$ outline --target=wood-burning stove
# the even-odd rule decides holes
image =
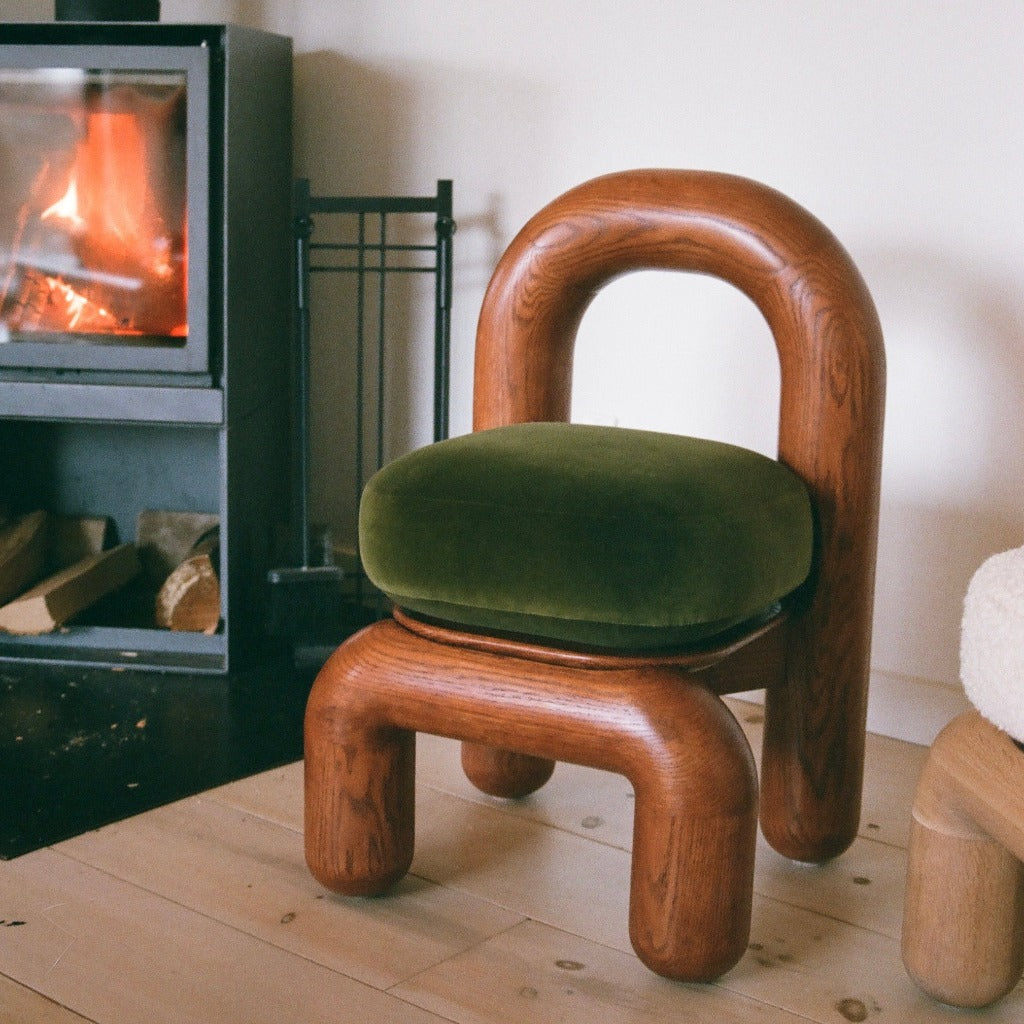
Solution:
[[[219,517],[221,625],[213,635],[155,629],[116,614],[40,636],[0,635],[0,659],[119,664],[220,672],[240,663],[259,638],[264,581],[274,539],[288,515],[288,387],[291,320],[291,40],[238,26],[83,21],[5,25],[0,33],[0,505],[15,513],[42,507],[60,516],[110,516],[121,541],[133,541],[139,513],[154,509],[207,513]]]

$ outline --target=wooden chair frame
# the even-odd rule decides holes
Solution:
[[[818,221],[786,197],[750,180],[715,173],[648,170],[608,175],[571,190],[532,218],[505,252],[486,292],[478,328],[474,393],[474,429],[569,418],[573,349],[579,322],[599,288],[621,274],[646,268],[708,273],[731,283],[751,298],[772,328],[782,369],[778,456],[806,482],[817,517],[813,576],[770,627],[716,650],[638,657],[586,654],[430,626],[403,615],[370,627],[345,643],[323,668],[311,692],[306,719],[306,857],[313,874],[331,889],[354,894],[381,893],[405,873],[412,859],[414,733],[422,731],[463,739],[463,764],[472,782],[494,795],[521,796],[545,782],[557,759],[619,771],[632,781],[636,797],[629,933],[638,955],[653,971],[681,980],[708,980],[728,970],[744,952],[748,937],[758,800],[755,765],[743,734],[718,695],[763,687],[766,691],[760,815],[766,838],[791,859],[817,862],[840,854],[856,836],[860,809],[884,403],[884,353],[879,323],[867,289],[844,249]]]

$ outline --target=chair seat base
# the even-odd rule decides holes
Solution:
[[[393,618],[407,629],[423,637],[443,644],[571,667],[621,669],[655,665],[675,667],[691,672],[703,671],[717,664],[752,643],[759,640],[786,621],[788,614],[785,605],[776,605],[771,615],[713,638],[704,644],[666,650],[638,653],[604,652],[569,646],[553,646],[529,637],[522,638],[471,631],[449,624],[431,621],[411,614],[396,606],[393,610]]]
[[[709,981],[731,968],[745,951],[749,935],[757,813],[757,782],[753,757],[740,727],[720,699],[688,672],[670,664],[588,669],[463,648],[454,659],[451,648],[386,619],[351,638],[326,662],[311,691],[305,722],[305,835],[307,864],[315,877],[329,889],[352,895],[384,893],[404,875],[412,862],[414,839],[414,735],[419,731],[460,739],[479,748],[513,749],[507,770],[496,758],[488,765],[512,779],[530,767],[542,784],[546,763],[561,760],[618,772],[631,781],[636,795],[629,913],[630,938],[640,959],[657,974],[683,981]]]

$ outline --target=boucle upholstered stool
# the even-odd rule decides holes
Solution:
[[[903,934],[903,957],[907,970],[920,987],[938,1000],[962,1007],[980,1007],[996,1001],[1017,985],[1024,969],[1024,687],[1024,547],[991,557],[977,571],[966,594],[961,637],[961,676],[973,709],[959,715],[936,737],[923,770],[914,801]]]
[[[466,775],[487,794],[521,797],[546,782],[557,759],[621,772],[634,784],[635,810],[629,933],[638,955],[652,970],[674,979],[707,980],[727,971],[745,951],[749,930],[758,799],[753,756],[720,694],[767,688],[761,818],[766,837],[786,856],[815,862],[842,852],[858,826],[877,517],[884,371],[881,337],[873,305],[849,257],[821,224],[784,196],[746,179],[699,172],[637,171],[599,178],[561,196],[530,221],[502,257],[485,297],[477,336],[473,434],[421,449],[388,466],[369,483],[360,508],[360,549],[369,577],[396,602],[395,616],[348,639],[324,666],[311,692],[306,717],[306,858],[320,882],[345,894],[380,894],[404,874],[413,858],[414,734],[423,731],[461,739]],[[702,272],[730,281],[755,301],[772,329],[782,366],[778,461],[713,441],[567,423],[575,332],[594,293],[618,274],[647,267]]]

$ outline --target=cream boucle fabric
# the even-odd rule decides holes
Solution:
[[[969,585],[964,604],[961,638],[961,676],[967,698],[985,718],[1020,742],[1024,742],[1024,546],[992,556],[980,566]]]

